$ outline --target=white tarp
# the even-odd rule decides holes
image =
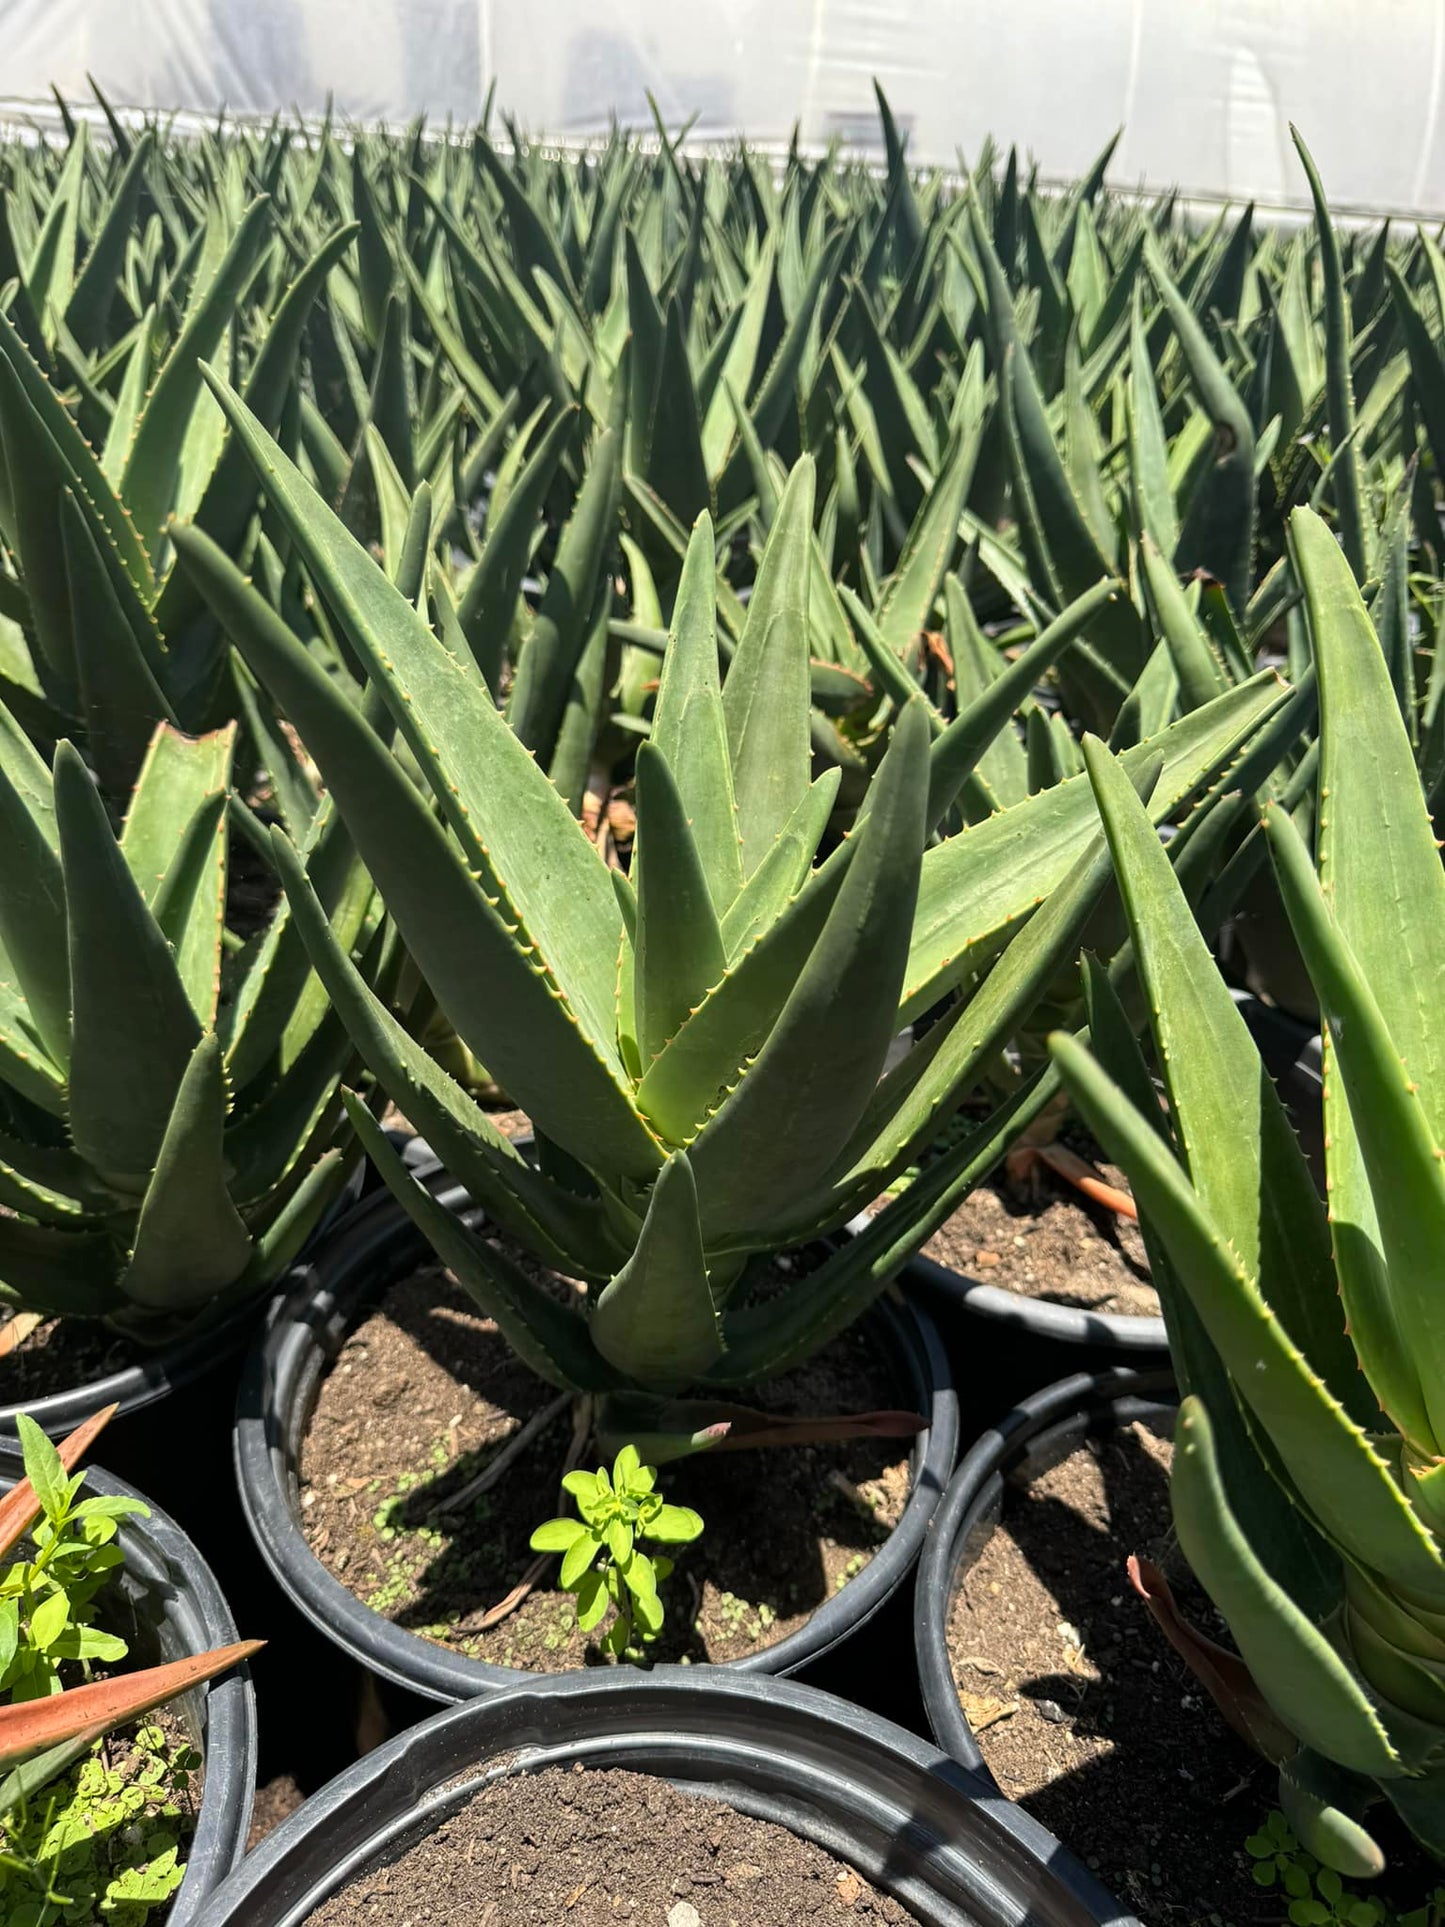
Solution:
[[[319,116],[331,96],[340,115],[401,123],[423,109],[435,118],[475,119],[495,76],[498,101],[530,131],[565,137],[599,132],[614,112],[624,123],[649,125],[648,90],[671,122],[697,111],[700,131],[784,142],[797,122],[806,143],[877,141],[870,82],[881,80],[919,163],[952,166],[991,134],[1035,157],[1045,177],[1065,178],[1085,167],[1116,128],[1125,130],[1109,173],[1116,184],[1289,206],[1305,198],[1287,127],[1297,121],[1311,144],[1333,202],[1360,211],[1445,215],[1445,0],[1003,0],[583,0],[0,0],[0,91],[11,104],[45,100],[52,80],[71,101],[85,97],[87,72],[123,107],[268,114],[279,107]]]

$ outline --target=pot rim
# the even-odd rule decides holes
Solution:
[[[1099,1350],[1112,1350],[1147,1362],[1168,1352],[1164,1319],[1158,1315],[1098,1312],[1029,1297],[1006,1288],[989,1285],[919,1253],[905,1265],[904,1275],[921,1288],[945,1299],[953,1307],[992,1324],[1006,1326],[1039,1339]]]
[[[576,1762],[654,1773],[745,1812],[789,1827],[891,1892],[928,1927],[1015,1927],[1025,1917],[1043,1927],[1134,1926],[1040,1825],[998,1794],[985,1777],[963,1768],[911,1733],[813,1687],[714,1667],[664,1665],[647,1672],[591,1671],[530,1677],[527,1684],[441,1710],[357,1762],[294,1813],[243,1862],[194,1927],[298,1927],[317,1904],[389,1848],[402,1848],[493,1776]],[[309,1851],[313,1841],[321,1847],[319,1872]]]
[[[986,1763],[961,1705],[948,1657],[947,1626],[958,1572],[971,1532],[1001,1494],[1005,1472],[1036,1440],[1078,1416],[1090,1424],[1120,1425],[1173,1410],[1177,1395],[1170,1371],[1140,1372],[1115,1367],[1103,1372],[1074,1374],[1024,1399],[974,1442],[959,1464],[933,1521],[915,1581],[915,1651],[921,1692],[930,1730],[944,1752],[1005,1796]]]
[[[0,1402],[0,1438],[14,1439],[18,1414],[30,1415],[52,1439],[61,1439],[108,1404],[118,1405],[117,1419],[139,1412],[198,1379],[212,1364],[235,1355],[247,1343],[253,1326],[277,1286],[257,1293],[219,1319],[156,1347],[152,1354],[105,1376],[28,1399]],[[304,1267],[316,1243],[348,1213],[359,1198],[364,1164],[357,1165],[300,1255],[284,1276],[289,1279]]]
[[[300,1527],[296,1459],[307,1416],[296,1417],[349,1325],[351,1307],[367,1288],[429,1248],[401,1206],[383,1191],[355,1206],[273,1307],[242,1371],[233,1446],[243,1511],[266,1564],[291,1599],[331,1641],[384,1678],[441,1703],[497,1691],[540,1677],[449,1651],[420,1635],[396,1626],[358,1600],[312,1552]],[[930,1318],[911,1301],[877,1301],[921,1400],[926,1396],[931,1422],[914,1443],[912,1488],[900,1522],[861,1573],[822,1603],[798,1631],[757,1652],[723,1664],[731,1672],[786,1672],[817,1658],[860,1628],[908,1578],[953,1465],[958,1439],[958,1404],[944,1347]],[[467,1194],[456,1185],[437,1192],[450,1209],[461,1208]]]

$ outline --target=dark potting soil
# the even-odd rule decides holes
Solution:
[[[1173,1534],[1168,1495],[1169,1441],[1141,1423],[1086,1443],[1026,1485],[1007,1485],[1002,1517],[955,1593],[948,1630],[950,1660],[962,1704],[988,1765],[1006,1792],[1057,1834],[1148,1927],[1190,1927],[1210,1919],[1239,1927],[1283,1921],[1288,1897],[1256,1884],[1246,1843],[1277,1805],[1276,1773],[1236,1737],[1129,1586],[1125,1560],[1135,1551],[1163,1568],[1188,1619],[1228,1646],[1230,1636],[1182,1559]],[[1377,1896],[1404,1911],[1423,1904],[1440,1875],[1396,1827],[1376,1827],[1390,1864],[1386,1879],[1346,1891]]]
[[[357,1879],[311,1914],[307,1927],[532,1927],[566,1921],[569,1927],[608,1927],[631,1920],[643,1927],[840,1927],[861,1922],[905,1923],[915,1919],[899,1903],[872,1890],[854,1870],[780,1826],[745,1816],[714,1800],[683,1793],[658,1778],[621,1770],[577,1769],[498,1779],[411,1849]]]
[[[131,1337],[114,1332],[98,1319],[50,1318],[35,1326],[11,1351],[0,1357],[0,1403],[22,1405],[85,1385],[145,1361],[154,1354]]]
[[[350,1335],[322,1386],[301,1452],[301,1516],[311,1548],[357,1597],[396,1624],[498,1665],[558,1672],[601,1660],[594,1635],[578,1631],[572,1597],[556,1588],[555,1559],[517,1610],[489,1628],[477,1623],[519,1584],[533,1560],[528,1541],[534,1528],[564,1508],[557,1486],[572,1437],[572,1412],[564,1405],[494,1488],[450,1515],[441,1510],[529,1417],[558,1397],[515,1358],[494,1326],[440,1267],[426,1266],[390,1288]],[[663,1467],[659,1485],[671,1502],[695,1506],[707,1529],[681,1556],[663,1591],[665,1629],[650,1651],[658,1660],[721,1661],[768,1646],[794,1630],[866,1565],[901,1516],[910,1489],[909,1441],[893,1439],[705,1454]],[[854,1331],[835,1342],[803,1369],[764,1387],[749,1402],[778,1411],[837,1415],[906,1405],[875,1343]],[[590,1440],[581,1462],[591,1470],[601,1461]]]
[[[1038,1168],[1017,1185],[1001,1172],[975,1190],[923,1248],[923,1254],[980,1282],[1057,1304],[1108,1313],[1157,1316],[1159,1308],[1138,1226],[1089,1201],[1048,1170]],[[1099,1162],[1098,1171],[1113,1185],[1125,1183],[1117,1168]]]
[[[287,1773],[257,1785],[254,1796],[251,1821],[245,1851],[251,1851],[293,1812],[302,1805],[306,1796],[294,1777]]]

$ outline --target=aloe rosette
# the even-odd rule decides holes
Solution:
[[[285,908],[239,947],[225,927],[234,726],[193,739],[163,723],[155,730],[118,835],[87,764],[63,741],[48,769],[8,713],[0,707],[0,1227],[0,1300],[33,1314],[104,1318],[145,1340],[166,1340],[272,1282],[293,1258],[344,1181],[351,1137],[341,1113],[340,1080],[352,1053]],[[380,970],[389,948],[371,887],[329,805],[312,797],[313,819],[300,828],[303,864],[327,906],[335,941]]]
[[[981,1122],[927,1177],[783,1293],[758,1297],[756,1260],[844,1225],[932,1140],[1076,941],[1108,870],[1087,785],[1077,780],[930,848],[930,837],[989,738],[971,711],[934,738],[920,707],[903,713],[853,833],[820,857],[838,774],[812,779],[807,642],[814,471],[798,463],[783,495],[725,683],[719,677],[715,538],[704,514],[688,545],[649,739],[637,753],[637,841],[631,877],[610,869],[509,725],[471,658],[437,639],[232,392],[215,390],[314,581],[424,777],[429,798],[266,600],[201,533],[176,529],[177,553],[261,682],[299,731],[415,962],[459,1035],[533,1119],[540,1156],[527,1161],[409,1037],[331,942],[284,838],[276,855],[314,963],[365,1061],[498,1227],[587,1289],[567,1303],[550,1296],[413,1182],[361,1106],[352,1118],[389,1185],[521,1356],[553,1383],[601,1396],[603,1429],[632,1439],[650,1462],[707,1441],[727,1393],[789,1368],[852,1322],[1004,1146],[1040,1093],[1037,1082]],[[1162,814],[1198,792],[1283,699],[1267,676],[1131,755],[1131,769]],[[893,1070],[883,1069],[899,1026],[935,1007],[942,1015]]]
[[[1278,804],[1263,826],[1285,908],[1326,1017],[1325,1112],[1328,1206],[1318,1198],[1282,1107],[1128,784],[1099,746],[1089,746],[1090,768],[1118,869],[1169,1106],[1166,1124],[1120,1010],[1095,977],[1092,1055],[1075,1040],[1056,1039],[1055,1057],[1086,1119],[1131,1178],[1154,1260],[1184,1390],[1171,1487],[1180,1545],[1228,1623],[1241,1657],[1222,1655],[1184,1625],[1149,1573],[1139,1579],[1170,1635],[1196,1663],[1227,1713],[1280,1768],[1282,1804],[1309,1850],[1342,1873],[1377,1873],[1384,1862],[1362,1816],[1382,1794],[1435,1856],[1445,1858],[1445,1452],[1440,1255],[1445,1245],[1445,1030],[1440,1017],[1445,934],[1445,879],[1388,665],[1344,553],[1319,517],[1302,508],[1291,519],[1292,563],[1305,592],[1321,713],[1316,871],[1303,838]]]

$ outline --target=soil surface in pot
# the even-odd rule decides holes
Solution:
[[[1001,1172],[975,1190],[923,1248],[923,1255],[983,1283],[1049,1302],[1101,1313],[1159,1316],[1159,1305],[1137,1225],[1093,1203],[1048,1170],[1038,1169],[1016,1184]],[[1117,1168],[1100,1161],[1096,1167],[1111,1185],[1126,1184]]]
[[[353,1330],[322,1386],[301,1452],[301,1519],[311,1548],[356,1597],[398,1625],[495,1664],[544,1671],[565,1671],[601,1659],[594,1634],[578,1631],[572,1596],[555,1588],[558,1561],[550,1559],[529,1597],[495,1625],[479,1623],[520,1583],[534,1559],[528,1539],[540,1522],[575,1509],[558,1491],[575,1423],[570,1405],[519,1363],[498,1332],[440,1267],[427,1265],[391,1287]],[[904,1510],[910,1487],[909,1440],[888,1439],[700,1455],[663,1468],[659,1485],[670,1502],[694,1506],[706,1521],[702,1538],[684,1549],[662,1593],[667,1623],[649,1652],[659,1660],[724,1661],[770,1645],[796,1628],[867,1565]],[[855,1330],[830,1346],[806,1367],[759,1390],[749,1403],[795,1414],[857,1413],[908,1405],[875,1341]],[[551,1404],[555,1413],[493,1488],[450,1513],[443,1509],[528,1419]],[[580,1463],[592,1470],[601,1460],[590,1439]]]
[[[779,1825],[747,1817],[713,1800],[685,1794],[657,1778],[628,1771],[576,1769],[506,1777],[481,1790],[466,1806],[402,1855],[360,1877],[310,1915],[307,1927],[381,1927],[381,1923],[426,1922],[428,1927],[525,1927],[564,1922],[570,1927],[606,1927],[629,1920],[655,1927],[778,1927],[804,1921],[826,1927],[859,1922],[906,1923],[916,1918],[890,1898],[876,1893],[855,1871]]]
[[[1169,1440],[1141,1423],[1086,1443],[1026,1485],[1008,1485],[1003,1514],[955,1594],[948,1629],[949,1654],[963,1709],[1002,1789],[1051,1829],[1150,1927],[1188,1927],[1212,1919],[1240,1927],[1284,1921],[1289,1896],[1257,1884],[1247,1846],[1277,1804],[1276,1774],[1234,1735],[1129,1586],[1125,1560],[1134,1551],[1163,1567],[1187,1618],[1226,1645],[1230,1636],[1181,1558],[1173,1532],[1168,1496]],[[1420,1905],[1440,1876],[1399,1833],[1381,1828],[1391,1868],[1386,1881],[1348,1889],[1411,1907]]]
[[[303,1804],[306,1796],[296,1779],[291,1774],[281,1774],[256,1786],[246,1847],[247,1852],[251,1851],[292,1813]]]
[[[146,1362],[155,1352],[131,1338],[113,1331],[98,1319],[48,1318],[26,1332],[12,1348],[0,1356],[0,1403],[21,1405],[93,1383],[112,1374]],[[0,1322],[0,1343],[11,1320]]]

